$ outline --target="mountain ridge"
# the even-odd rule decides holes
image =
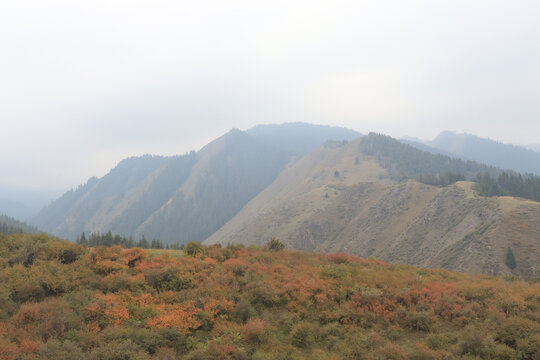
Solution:
[[[394,162],[403,162],[402,157],[391,159],[392,152],[382,153],[373,146],[391,142],[399,155],[421,154],[411,148],[407,154],[397,140],[370,134],[353,142],[332,148],[321,147],[282,173],[275,182],[253,199],[231,220],[204,242],[208,244],[236,242],[246,244],[264,244],[271,237],[278,237],[291,248],[323,252],[348,251],[364,257],[373,256],[387,261],[413,264],[428,267],[442,267],[452,270],[493,274],[517,274],[530,277],[539,265],[540,254],[539,229],[533,222],[540,214],[540,203],[508,197],[479,197],[470,181],[459,181],[443,186],[424,185],[408,173],[406,178]],[[454,169],[467,169],[471,175],[481,170],[501,171],[480,164],[458,160],[448,160]],[[440,171],[437,167],[431,168],[426,158],[438,159],[439,155],[422,155],[417,161],[416,171],[420,174]],[[521,263],[516,270],[509,269],[504,262],[504,254],[511,247]],[[317,164],[318,167],[303,166],[308,163]]]
[[[528,173],[540,175],[540,153],[526,146],[521,146],[508,144],[466,133],[459,133],[448,131],[443,131],[432,140],[423,142],[404,141],[425,151],[430,151],[429,148],[439,151],[446,155],[452,155],[463,159],[476,161],[505,170],[510,170],[520,173]]]
[[[85,184],[65,194],[35,219],[46,231],[73,240],[83,232],[112,232],[120,235],[161,239],[165,243],[185,243],[192,240],[226,244],[232,242],[264,244],[272,237],[278,237],[291,248],[315,251],[349,251],[365,257],[375,256],[384,260],[470,272],[530,276],[540,257],[539,233],[533,219],[540,216],[539,203],[490,193],[485,196],[472,181],[483,179],[485,187],[500,179],[511,183],[516,179],[497,168],[476,162],[423,151],[387,136],[373,133],[353,139],[357,132],[295,123],[281,126],[266,125],[243,131],[234,129],[195,152],[173,157],[149,156],[125,159],[101,179],[92,178]],[[514,270],[504,264],[504,254],[511,247],[518,262]],[[298,130],[309,129],[298,145],[295,141]],[[288,128],[293,128],[291,137],[277,141]],[[311,141],[312,150],[304,155],[306,142]],[[335,139],[319,143],[323,137]],[[530,178],[516,178],[524,183]]]
[[[245,131],[234,129],[210,143],[197,152],[191,152],[184,155],[168,157],[147,155],[125,159],[102,178],[90,178],[85,184],[67,192],[28,221],[54,234],[73,240],[83,232],[105,232],[110,231],[124,235],[145,235],[150,238],[159,238],[165,242],[182,243],[192,240],[202,241],[232,217],[243,205],[271,182],[286,164],[299,158],[307,151],[320,145],[321,138],[328,139],[349,140],[359,135],[356,131],[341,128],[320,126],[301,123],[276,125],[264,125]],[[295,137],[283,140],[290,145],[282,147],[283,141],[279,144],[272,143],[276,133],[283,133],[282,127],[302,131],[304,135],[300,145],[292,143]]]

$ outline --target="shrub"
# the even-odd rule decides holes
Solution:
[[[57,340],[52,340],[48,342],[40,345],[37,351],[37,358],[45,360],[52,359],[64,359],[83,360],[86,358],[83,353],[82,349],[76,344],[70,341],[61,342]]]
[[[113,328],[109,327],[103,332],[104,339],[108,342],[122,343],[121,342],[131,341],[145,351],[151,354],[155,353],[157,349],[166,345],[171,345],[169,341],[161,336],[158,332],[143,328]]]
[[[255,344],[261,343],[265,339],[266,333],[266,324],[263,320],[257,319],[250,319],[242,328],[242,334],[244,338],[248,341],[252,343],[257,343]]]
[[[185,246],[184,250],[188,255],[193,256],[206,253],[205,252],[205,246],[200,243],[196,241],[189,241]]]
[[[391,342],[388,342],[382,351],[382,353],[384,357],[384,359],[389,360],[407,360],[408,358],[406,351],[401,347],[398,345]]]
[[[484,337],[478,331],[474,331],[467,336],[460,344],[460,351],[461,355],[470,355],[479,357],[484,358],[488,350],[486,345],[484,341]]]
[[[426,343],[431,349],[436,350],[449,350],[450,346],[457,343],[458,339],[456,335],[452,333],[446,333],[442,334],[432,334],[427,337]]]
[[[408,359],[413,360],[442,360],[443,358],[440,353],[427,347],[425,344],[421,343],[417,343],[413,352],[409,355]]]
[[[150,360],[151,357],[141,349],[138,345],[129,340],[125,341],[114,341],[110,343],[105,344],[93,350],[90,357],[91,359],[100,360]]]
[[[344,252],[340,252],[338,253],[330,253],[325,255],[326,259],[330,262],[337,264],[348,263],[360,263],[362,259],[357,256]]]
[[[255,310],[254,309],[251,304],[247,301],[243,300],[236,304],[234,309],[232,313],[233,318],[238,321],[244,323],[246,323],[252,316],[256,314]]]
[[[534,353],[535,350],[531,350],[536,342],[539,350],[540,350],[540,339],[534,341],[534,335],[540,333],[540,325],[527,319],[519,318],[507,318],[497,329],[496,336],[496,340],[513,349],[516,349],[528,353]]]
[[[433,323],[433,319],[428,312],[409,312],[407,315],[407,324],[410,329],[417,331],[425,332],[429,332]]]
[[[149,269],[144,271],[144,275],[148,285],[152,287],[158,291],[178,291],[184,289],[189,288],[191,284],[191,280],[187,278],[185,280],[179,276],[178,271],[172,268],[168,267],[169,268],[155,269]]]
[[[311,324],[307,322],[301,322],[294,326],[290,334],[291,336],[291,343],[295,346],[299,348],[307,348],[315,343],[316,339],[316,335],[317,329]]]
[[[271,251],[281,251],[285,249],[285,245],[279,240],[276,238],[271,238],[269,242],[267,244],[267,248]]]

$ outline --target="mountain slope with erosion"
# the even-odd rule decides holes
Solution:
[[[207,244],[219,242],[225,244],[231,242],[264,244],[272,237],[277,237],[291,248],[324,252],[349,251],[365,257],[374,256],[383,260],[476,273],[499,274],[517,274],[531,278],[540,267],[540,226],[535,222],[540,216],[540,203],[508,197],[481,197],[476,194],[473,182],[459,181],[446,186],[431,186],[416,181],[412,176],[427,174],[434,176],[445,169],[465,173],[470,178],[475,172],[488,171],[495,173],[500,170],[482,165],[425,153],[387,137],[371,134],[348,144],[327,143],[284,171],[271,185],[252,200],[232,219],[206,241]],[[509,247],[517,259],[517,268],[511,269],[505,263],[505,257]]]

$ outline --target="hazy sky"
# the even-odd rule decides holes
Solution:
[[[86,181],[92,175],[102,176],[123,157],[147,153],[174,154],[198,148],[234,127],[244,129],[259,123],[302,121],[348,127],[364,133],[375,131],[397,136],[407,135],[430,139],[443,130],[464,131],[510,143],[540,143],[540,1],[470,1],[403,1],[315,1],[268,1],[58,0],[0,1],[0,153],[0,186],[39,187],[65,190]]]

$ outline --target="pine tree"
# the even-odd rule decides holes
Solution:
[[[505,262],[507,266],[511,269],[515,269],[517,265],[516,260],[512,251],[510,247],[509,247],[507,251],[506,256]]]

